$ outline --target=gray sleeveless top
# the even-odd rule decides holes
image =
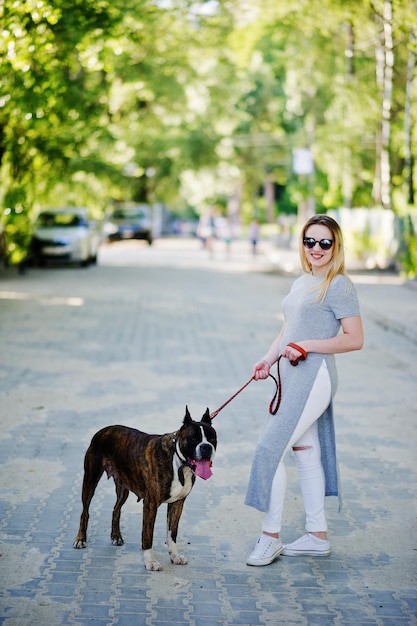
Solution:
[[[280,360],[280,369],[282,385],[282,395],[280,408],[276,415],[268,417],[262,434],[256,448],[248,485],[245,503],[263,512],[268,509],[273,478],[279,462],[302,413],[320,366],[324,357],[330,375],[333,398],[337,388],[337,373],[334,355],[325,355],[318,353],[309,353],[306,360],[293,367],[286,358]],[[323,278],[304,273],[293,283],[290,293],[283,299],[283,311],[286,324],[280,347],[280,352],[290,341],[295,343],[310,339],[324,339],[336,336],[341,328],[340,319],[360,315],[360,310],[356,291],[348,276],[338,275],[331,282],[324,301],[318,301],[318,294]],[[321,455],[326,483],[326,496],[339,495],[333,410],[333,401],[317,421],[321,448]],[[270,372],[274,374],[274,366]]]

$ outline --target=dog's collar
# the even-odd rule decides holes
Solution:
[[[176,436],[173,436],[172,441],[175,447],[175,454],[178,458],[182,464],[178,468],[178,474],[180,482],[184,487],[184,475],[183,468],[186,467],[190,468],[195,473],[195,464],[191,460],[187,459],[181,455],[179,448],[177,443]]]
[[[191,460],[187,459],[181,455],[178,449],[177,444],[175,448],[175,453],[180,461],[181,461],[181,467],[185,466],[190,468],[193,470],[195,469],[195,465]],[[172,440],[175,441],[175,440],[176,439]]]
[[[183,463],[187,461],[186,460],[180,453],[180,451],[177,440],[177,432],[172,438],[172,442],[174,445],[175,449],[175,453],[178,457]]]
[[[184,467],[189,467],[193,472],[195,469],[196,465],[190,460],[183,460],[179,457],[182,462],[181,468]]]

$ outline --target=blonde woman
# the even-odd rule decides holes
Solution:
[[[254,364],[252,374],[255,380],[267,379],[272,366],[280,359],[282,398],[277,414],[268,418],[255,452],[245,503],[265,513],[262,525],[262,533],[247,560],[247,565],[260,566],[271,564],[281,553],[285,556],[327,556],[330,552],[324,505],[325,495],[338,495],[338,483],[332,401],[337,387],[337,374],[334,354],[362,349],[363,343],[363,332],[356,290],[345,272],[344,252],[342,232],[337,222],[327,215],[314,215],[304,226],[300,239],[300,256],[303,273],[295,282],[283,302],[284,323],[281,331],[261,360]],[[280,540],[281,522],[286,485],[285,454],[292,449],[295,455],[306,516],[306,535],[284,546]],[[295,361],[302,355],[307,357],[292,368],[291,361]]]

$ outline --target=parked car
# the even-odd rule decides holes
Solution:
[[[107,238],[109,242],[134,239],[141,240],[146,240],[150,246],[153,242],[152,221],[151,208],[145,204],[128,204],[116,208],[111,215],[106,226],[106,230]]]
[[[45,265],[47,261],[71,262],[79,263],[83,266],[96,263],[98,251],[101,241],[100,229],[95,221],[90,220],[86,208],[68,208],[47,210],[40,213],[35,223],[31,244],[31,260],[38,265]]]

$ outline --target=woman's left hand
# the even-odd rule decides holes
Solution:
[[[286,345],[282,352],[282,356],[289,359],[291,361],[295,362],[302,354],[300,351],[289,345]],[[301,343],[299,343],[300,347],[303,347]]]

